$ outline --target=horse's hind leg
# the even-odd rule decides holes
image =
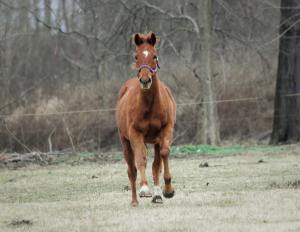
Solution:
[[[174,196],[175,192],[172,186],[171,181],[171,175],[169,165],[169,157],[171,141],[172,141],[173,127],[170,125],[166,127],[163,133],[162,144],[161,142],[160,153],[161,157],[163,161],[164,171],[164,176],[165,186],[163,192],[164,197],[168,198],[172,198]]]
[[[153,160],[152,171],[154,184],[154,188],[152,200],[153,203],[162,203],[162,192],[160,186],[159,180],[161,168],[161,163],[162,161],[160,155],[160,148],[159,144],[155,144],[154,147],[155,151],[154,162]]]
[[[164,177],[165,185],[163,193],[164,197],[168,198],[172,198],[174,196],[175,192],[172,186],[171,181],[171,175],[169,167],[169,150],[161,150],[161,155],[163,160],[164,172]]]
[[[161,160],[162,162],[160,155],[160,149],[159,144],[155,144],[154,147],[155,154],[154,159],[152,166],[152,171],[154,184],[155,186],[159,186],[160,184],[159,178],[161,169]]]
[[[132,201],[131,203],[134,207],[138,205],[137,195],[136,190],[136,186],[137,170],[135,165],[134,154],[130,145],[130,143],[127,139],[123,138],[121,138],[122,146],[123,144],[124,157],[127,163],[128,167],[128,176],[130,181],[132,193]]]

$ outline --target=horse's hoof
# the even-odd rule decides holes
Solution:
[[[143,185],[140,190],[139,193],[139,195],[142,199],[143,197],[147,198],[152,197],[152,193],[150,191],[149,187],[147,185]]]
[[[160,187],[161,186],[154,186],[153,192],[152,203],[161,204],[163,203],[162,195],[162,191]]]
[[[162,204],[163,202],[162,196],[160,195],[155,195],[154,197],[153,195],[152,202],[153,203],[158,204]]]
[[[140,192],[139,194],[140,198],[148,198],[152,197],[152,194],[149,192]]]
[[[131,201],[131,206],[133,207],[137,207],[138,206],[138,202],[137,201],[133,201],[132,203]]]
[[[173,190],[170,192],[163,191],[163,194],[165,198],[170,198],[174,197],[175,193],[175,191]]]

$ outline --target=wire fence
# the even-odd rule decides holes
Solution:
[[[41,117],[45,116],[45,117],[49,116],[66,115],[76,114],[89,113],[96,113],[111,112],[115,112],[117,108],[99,108],[97,109],[83,110],[63,111],[59,112],[43,113],[27,113],[19,115],[17,116],[22,117]],[[209,101],[189,102],[177,103],[177,106],[181,107],[185,106],[189,106],[207,104],[216,104],[229,103],[248,102],[252,102],[264,100],[267,99],[264,97],[250,97],[246,98],[227,99],[221,100]],[[300,93],[296,93],[292,94],[289,94],[281,95],[281,97],[299,97]],[[12,115],[10,114],[0,114],[0,117],[5,119],[6,118]]]

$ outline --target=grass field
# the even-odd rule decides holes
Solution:
[[[172,152],[171,167],[176,194],[173,199],[165,200],[163,205],[152,205],[149,199],[140,199],[140,205],[136,208],[131,208],[130,203],[131,194],[127,176],[125,163],[117,158],[114,162],[110,161],[94,163],[89,162],[73,165],[62,164],[46,166],[31,165],[14,170],[0,169],[0,231],[173,231],[300,231],[300,146],[278,147],[231,147],[224,148],[187,146],[174,148]],[[152,159],[150,156],[148,168],[148,179],[152,184],[150,172]]]

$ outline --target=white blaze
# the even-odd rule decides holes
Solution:
[[[143,52],[144,56],[147,58],[149,54],[150,53],[146,50],[144,51]]]

